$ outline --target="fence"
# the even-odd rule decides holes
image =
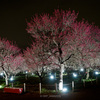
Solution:
[[[28,85],[24,83],[23,89],[24,87],[24,92],[28,91],[27,92],[39,91],[37,92],[41,94],[41,91],[45,89],[46,90],[50,91],[54,90],[56,93],[59,89],[59,85],[57,83],[50,85],[45,85],[40,83],[37,85]],[[64,86],[62,87],[67,87],[69,89],[67,90],[74,91],[75,85],[74,81],[72,81],[72,83],[62,85]]]
[[[58,89],[59,87],[57,83],[50,85],[45,85],[40,83],[37,85],[29,85],[25,83],[22,85],[16,87],[19,87],[20,87],[24,89],[24,92],[36,92],[41,94],[42,89],[49,90],[47,91],[51,90],[55,90],[56,92],[60,89]],[[82,87],[87,87],[92,85],[96,85],[100,83],[100,81],[98,81],[97,79],[93,81],[92,80],[88,82],[85,81],[81,82],[76,82],[72,81],[72,83],[64,84],[63,87],[67,87],[69,91],[75,91],[77,89],[84,88]],[[15,87],[17,86],[13,86]]]

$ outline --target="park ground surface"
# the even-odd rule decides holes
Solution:
[[[41,95],[30,93],[26,93],[18,95],[20,94],[17,94],[3,93],[3,91],[0,91],[0,100],[100,100],[100,86],[95,87],[93,86],[94,87],[85,88],[77,90],[76,90],[73,92],[66,93],[61,95],[48,95],[50,96],[46,95]]]

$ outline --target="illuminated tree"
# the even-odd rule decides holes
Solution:
[[[98,54],[100,47],[100,41],[98,37],[100,34],[100,29],[97,27],[93,25],[91,25],[87,22],[81,21],[83,22],[78,22],[74,23],[73,28],[73,32],[72,32],[74,36],[72,36],[76,38],[73,39],[73,43],[72,41],[70,45],[69,43],[70,49],[71,47],[70,52],[73,52],[74,56],[72,59],[73,59],[75,65],[75,61],[78,66],[77,65],[77,69],[81,67],[86,68],[87,70],[87,77],[86,77],[88,80],[89,76],[89,69],[93,67],[92,65],[91,67],[91,63],[90,59],[95,59],[93,58],[97,59],[97,57],[99,53]]]
[[[72,34],[72,26],[77,17],[77,13],[76,15],[74,11],[73,12],[69,11],[65,11],[61,10],[61,13],[59,10],[55,10],[52,16],[48,15],[50,14],[45,14],[38,16],[37,14],[36,16],[32,18],[31,22],[27,23],[28,27],[27,28],[28,33],[30,33],[35,40],[36,41],[40,41],[46,45],[46,44],[48,45],[45,52],[51,56],[55,59],[57,60],[57,65],[59,66],[60,70],[60,76],[59,89],[62,90],[63,88],[63,74],[64,62],[70,59],[73,54],[68,54],[67,58],[65,55],[69,52],[67,52],[68,47],[67,45],[71,42],[72,38],[74,38]]]
[[[56,10],[55,10],[53,14],[53,15],[50,16],[49,14],[43,14],[39,16],[37,15],[31,19],[31,21],[27,23],[27,32],[31,34],[35,41],[39,41],[39,42],[44,44],[45,48],[46,48],[45,53],[50,55],[53,59],[55,59],[56,59],[56,62],[54,61],[53,64],[58,65],[60,69],[60,75],[59,90],[62,90],[63,88],[63,76],[64,64],[72,57],[77,58],[78,63],[82,66],[86,68],[86,67],[90,67],[85,63],[92,57],[95,57],[96,55],[96,50],[97,52],[100,46],[99,44],[100,42],[97,42],[98,36],[100,31],[94,26],[87,23],[89,22],[83,22],[85,21],[79,22],[76,21],[77,15],[73,10],[73,12],[69,11],[65,11],[61,10],[62,11]],[[47,49],[45,45],[49,45],[47,47]],[[97,37],[95,38],[95,40],[93,36]]]
[[[21,65],[23,61],[22,55],[19,55],[20,50],[17,46],[13,45],[13,43],[9,41],[4,39],[0,39],[0,71],[4,73],[5,81],[6,81],[6,85],[10,84],[8,82],[10,76],[13,75],[14,75],[20,71],[21,71]]]
[[[91,57],[93,60],[94,58],[97,59],[99,48],[100,50],[100,40],[98,43],[97,39],[97,35],[100,35],[100,29],[97,27],[93,25],[90,25],[86,22],[85,24],[84,21],[80,22],[77,26],[78,26],[81,28],[76,29],[79,31],[77,33],[81,34],[77,36],[79,37],[76,38],[80,39],[81,37],[81,41],[80,44],[82,45],[77,45],[77,49],[80,54],[81,65],[80,63],[81,66],[86,68],[87,74],[86,79],[90,78],[89,77],[89,69],[94,67],[92,66],[91,65],[91,60],[90,62]],[[81,27],[80,26],[81,24]]]

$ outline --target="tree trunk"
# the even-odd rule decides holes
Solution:
[[[40,83],[43,83],[43,77],[39,76],[40,80]]]
[[[85,71],[87,72],[86,77],[86,79],[89,79],[89,74],[90,70],[88,69]]]
[[[59,90],[63,90],[63,74],[64,68],[64,64],[61,64],[60,75],[59,88]]]
[[[5,78],[6,86],[10,85],[9,84],[8,80],[8,76],[6,74]]]
[[[8,80],[8,76],[6,72],[4,70],[5,77],[5,81],[7,87],[9,84]]]
[[[45,78],[40,74],[42,73],[37,71],[37,74],[39,78],[41,84],[43,82],[43,78]]]

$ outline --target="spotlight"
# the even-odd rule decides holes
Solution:
[[[51,74],[50,79],[54,79],[54,76],[52,75]]]
[[[74,75],[72,76],[77,77],[77,74],[75,73],[72,74]]]
[[[13,76],[11,76],[10,81],[13,81],[14,80]]]
[[[96,71],[95,74],[98,75],[100,73]]]
[[[67,88],[62,88],[64,89],[61,91],[66,92],[69,90]]]
[[[85,70],[82,68],[79,70],[82,72]]]
[[[3,73],[0,73],[1,76],[3,76]]]
[[[0,88],[3,88],[2,84],[1,86],[0,84]]]

